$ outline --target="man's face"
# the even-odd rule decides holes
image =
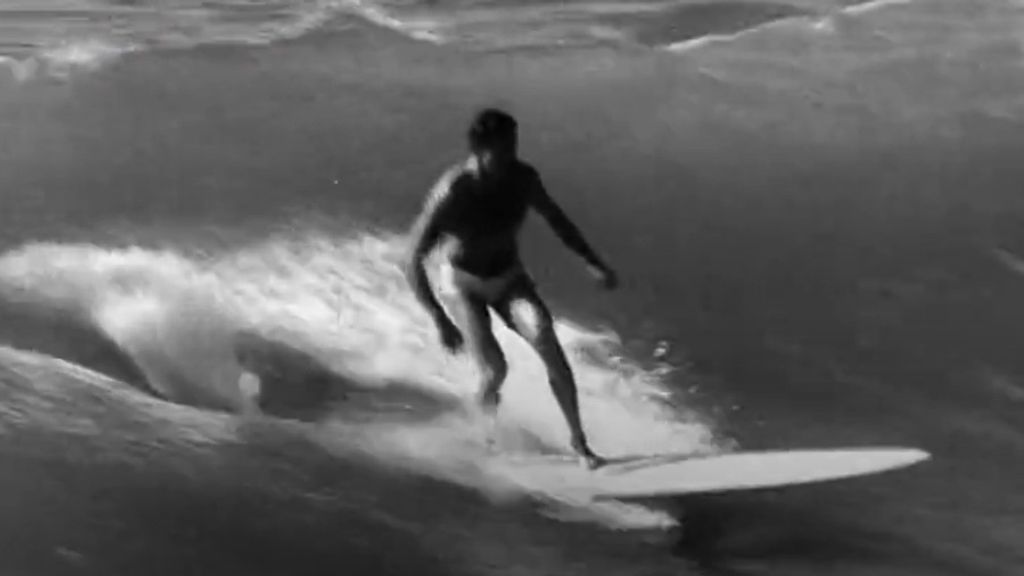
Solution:
[[[518,142],[518,138],[516,133],[512,132],[504,138],[497,141],[490,147],[490,153],[494,160],[498,162],[507,162],[515,159],[517,154]]]

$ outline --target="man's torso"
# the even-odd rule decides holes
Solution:
[[[528,212],[530,188],[533,184],[532,169],[519,162],[502,175],[482,178],[469,166],[458,166],[451,181],[448,205],[441,223],[442,234],[448,237],[447,253],[452,265],[477,276],[486,277],[498,275],[519,263],[517,236]]]

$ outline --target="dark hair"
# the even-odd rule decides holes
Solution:
[[[467,135],[470,148],[474,150],[487,147],[515,135],[517,130],[518,123],[509,113],[493,108],[487,108],[477,113],[472,122]]]

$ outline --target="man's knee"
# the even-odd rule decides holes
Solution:
[[[486,359],[481,367],[484,379],[492,386],[500,385],[506,378],[508,374],[508,365],[506,360],[503,355],[497,354]]]
[[[510,312],[518,332],[532,344],[536,347],[547,345],[555,337],[552,317],[540,303],[525,298],[512,303]]]

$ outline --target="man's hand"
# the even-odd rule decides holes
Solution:
[[[464,341],[463,337],[457,326],[447,316],[442,314],[438,317],[435,320],[442,344],[448,351],[454,354],[460,351],[463,345]]]
[[[608,290],[614,290],[618,285],[618,278],[615,272],[606,266],[602,265],[589,265],[588,269],[600,286]]]

